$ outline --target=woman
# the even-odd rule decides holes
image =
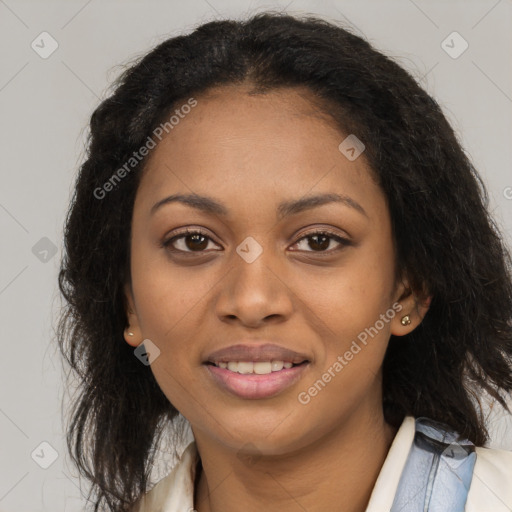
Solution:
[[[318,18],[261,13],[245,21],[217,21],[204,24],[191,34],[166,40],[123,74],[113,95],[101,103],[92,116],[88,158],[81,168],[65,228],[65,250],[59,282],[68,304],[58,327],[62,352],[82,380],[82,394],[73,411],[67,443],[77,465],[93,484],[95,510],[184,511],[280,510],[409,511],[503,511],[511,509],[512,453],[482,448],[488,437],[479,398],[484,392],[505,407],[504,396],[512,390],[512,285],[510,256],[486,207],[486,191],[436,102],[401,67],[346,30]],[[176,449],[177,463],[155,484],[150,478],[156,447],[164,438]]]

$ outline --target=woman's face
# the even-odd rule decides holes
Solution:
[[[249,441],[263,452],[284,453],[306,446],[340,425],[382,414],[381,367],[390,334],[404,335],[418,324],[410,297],[403,298],[404,286],[394,280],[394,252],[389,214],[384,194],[372,179],[363,154],[354,160],[338,149],[345,136],[307,101],[306,91],[286,89],[250,97],[244,87],[228,86],[196,98],[197,103],[153,149],[136,195],[132,223],[131,258],[132,288],[125,288],[131,309],[128,318],[133,336],[124,335],[133,347],[148,339],[161,351],[150,367],[169,401],[191,422],[194,430],[236,450]],[[268,343],[296,352],[306,364],[266,374],[244,374],[206,364],[211,353],[240,344],[258,348]],[[257,372],[272,370],[271,360],[291,360],[291,356],[257,351],[249,357],[237,352],[219,360],[260,362]],[[197,208],[178,200],[154,206],[171,195],[190,196],[208,197],[208,202],[195,198]],[[164,242],[183,233],[184,228],[203,234],[180,237],[163,247]],[[411,313],[411,326],[401,326],[400,318]],[[249,371],[250,365],[240,365],[238,370]],[[332,235],[314,235],[327,229]],[[302,202],[316,196],[317,201]]]

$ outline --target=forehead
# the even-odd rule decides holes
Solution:
[[[317,185],[324,191],[335,188],[361,196],[363,186],[367,194],[379,194],[363,155],[354,161],[349,161],[337,148],[347,135],[342,132],[332,117],[324,112],[312,92],[304,88],[284,88],[270,91],[264,94],[252,94],[249,86],[222,86],[196,97],[197,104],[163,137],[149,156],[138,192],[145,198],[158,199],[165,192],[171,193],[176,189],[186,192],[214,192],[220,196],[260,194],[261,203],[276,197],[305,195]]]

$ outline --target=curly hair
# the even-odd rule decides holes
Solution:
[[[488,393],[506,408],[504,396],[512,390],[512,258],[488,209],[488,192],[438,105],[411,74],[360,37],[330,21],[309,14],[302,17],[267,11],[243,20],[209,21],[188,34],[167,39],[128,67],[116,80],[114,92],[99,104],[91,116],[86,158],[78,173],[64,229],[64,253],[59,274],[59,288],[67,303],[59,319],[57,338],[61,352],[80,382],[80,395],[73,408],[67,431],[67,444],[75,464],[92,483],[96,498],[94,510],[128,510],[146,490],[154,455],[152,448],[162,432],[161,426],[179,414],[160,389],[149,367],[140,364],[122,335],[127,325],[125,284],[130,282],[130,257],[129,244],[134,200],[146,157],[102,200],[95,194],[177,105],[216,86],[250,83],[256,94],[287,87],[307,87],[343,133],[355,133],[366,145],[365,157],[386,198],[391,220],[398,276],[406,276],[413,290],[420,296],[428,292],[433,298],[429,310],[420,325],[406,336],[391,336],[383,364],[383,410],[387,422],[398,427],[405,415],[424,416],[446,423],[479,446],[489,439],[477,393]]]

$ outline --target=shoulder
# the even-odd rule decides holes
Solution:
[[[465,510],[468,512],[481,512],[487,510],[491,510],[494,512],[510,512],[512,509],[512,451],[493,449],[481,447],[476,447],[476,460],[472,479]]]

